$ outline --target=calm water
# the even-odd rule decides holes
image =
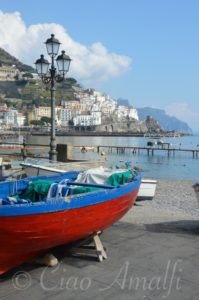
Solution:
[[[105,158],[109,164],[117,164],[121,161],[131,161],[133,164],[142,168],[144,177],[168,179],[188,179],[196,181],[199,181],[199,159],[193,159],[191,153],[176,153],[174,158],[172,154],[168,157],[166,152],[155,152],[155,156],[147,156],[146,150],[140,154],[133,154],[132,151],[126,151],[125,155],[119,155],[115,153],[108,153]],[[100,145],[111,146],[146,146],[147,142],[150,138],[138,137],[57,137],[57,143],[70,144],[82,146],[96,146]],[[185,136],[187,137],[173,138],[162,138],[163,141],[171,143],[173,147],[178,148],[199,149],[199,136]],[[78,147],[75,151],[75,158],[89,159],[90,158],[103,158],[98,153],[90,151],[82,155]],[[31,143],[44,143],[49,144],[49,137],[39,137],[33,136],[26,142]]]

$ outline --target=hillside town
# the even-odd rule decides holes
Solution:
[[[70,125],[76,127],[84,127],[85,130],[89,130],[96,126],[99,126],[106,123],[105,120],[111,117],[119,121],[124,119],[133,120],[139,120],[137,110],[131,106],[121,105],[107,94],[102,94],[94,89],[85,89],[73,86],[74,94],[74,98],[68,100],[62,99],[60,104],[55,107],[55,119],[57,127],[66,127]],[[50,124],[51,110],[51,106],[33,106],[31,110],[18,110],[14,107],[8,107],[6,103],[0,106],[0,127],[8,129],[12,127],[32,126],[41,125],[38,121],[45,120],[48,126],[48,117]],[[0,66],[0,81],[13,81],[23,79],[25,78],[23,73],[14,66]],[[37,82],[39,79],[35,73],[31,73],[31,75]]]
[[[118,105],[116,100],[114,100],[108,95],[103,95],[99,92],[93,89],[88,89],[86,90],[80,89],[75,92],[76,100],[66,101],[62,100],[60,106],[56,106],[55,110],[56,114],[56,123],[58,127],[64,127],[69,125],[69,123],[75,126],[84,126],[86,127],[102,125],[103,118],[108,117],[115,115],[118,120],[120,120],[124,118],[128,118],[138,120],[138,114],[136,109],[134,108],[122,105]],[[32,112],[29,113],[29,123],[33,120],[41,120],[42,116],[50,117],[51,110],[50,106],[34,107]]]
[[[100,133],[123,133],[138,134],[166,132],[171,132],[175,131],[187,134],[193,133],[187,124],[177,119],[166,114],[163,110],[151,108],[136,108],[129,104],[129,100],[118,99],[114,99],[107,93],[102,93],[93,88],[84,88],[73,78],[67,77],[62,84],[58,83],[56,88],[55,115],[55,122],[56,130],[63,133],[72,132],[81,132],[86,131]],[[32,67],[24,65],[0,48],[0,130],[10,130],[18,128],[22,130],[45,132],[49,132],[51,127],[51,104],[49,87],[45,87],[41,79]]]

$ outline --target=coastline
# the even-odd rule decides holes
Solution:
[[[154,134],[139,132],[108,132],[100,131],[102,132],[92,131],[57,131],[56,134],[56,136],[92,136],[96,137],[101,136],[105,136],[112,137],[110,136],[117,137],[143,137],[152,138],[171,137],[176,137],[189,136],[193,134],[185,133],[175,132],[177,133],[170,132],[154,133]],[[44,132],[40,131],[36,132],[37,131],[29,133],[33,136],[50,136],[50,132]]]

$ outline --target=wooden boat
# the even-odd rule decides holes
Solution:
[[[199,183],[195,183],[193,186],[196,196],[198,203],[198,208],[199,206]]]
[[[89,167],[99,166],[99,162],[87,162],[87,161],[71,163],[51,162],[47,161],[49,160],[41,159],[28,158],[23,162],[22,161],[21,165],[24,169],[27,176],[46,175],[58,175],[70,170],[82,170]],[[139,191],[137,198],[137,200],[152,200],[155,194],[157,184],[157,180],[147,179],[142,179]]]
[[[133,171],[129,171],[132,175],[129,182],[115,186],[108,184],[77,183],[76,179],[79,172],[69,172],[59,175],[47,177],[43,176],[27,178],[19,181],[7,181],[0,183],[1,204],[4,201],[9,201],[9,204],[0,205],[0,274],[4,273],[10,269],[32,258],[37,255],[44,253],[47,249],[81,239],[97,232],[102,231],[110,226],[121,218],[133,205],[137,196],[141,180],[140,174]],[[26,190],[32,185],[37,185],[40,179],[40,188],[44,188],[44,182],[46,179],[51,180],[47,195],[41,194],[37,186],[37,191],[38,201],[30,201],[29,198],[25,198]],[[80,192],[76,194],[75,189],[81,188],[85,189],[86,193]],[[22,196],[19,200],[13,194]]]

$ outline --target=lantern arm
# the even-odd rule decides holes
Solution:
[[[66,74],[62,74],[62,75],[56,72],[54,73],[56,74],[44,75],[40,76],[43,83],[46,84],[52,83],[53,79],[54,80],[59,83],[60,82],[64,81],[65,80],[65,76],[64,75]]]
[[[56,82],[61,82],[65,80],[64,74],[63,76],[59,74],[58,73],[55,77]]]
[[[49,84],[52,80],[51,76],[50,76],[45,75],[41,77],[43,83],[45,84]]]

